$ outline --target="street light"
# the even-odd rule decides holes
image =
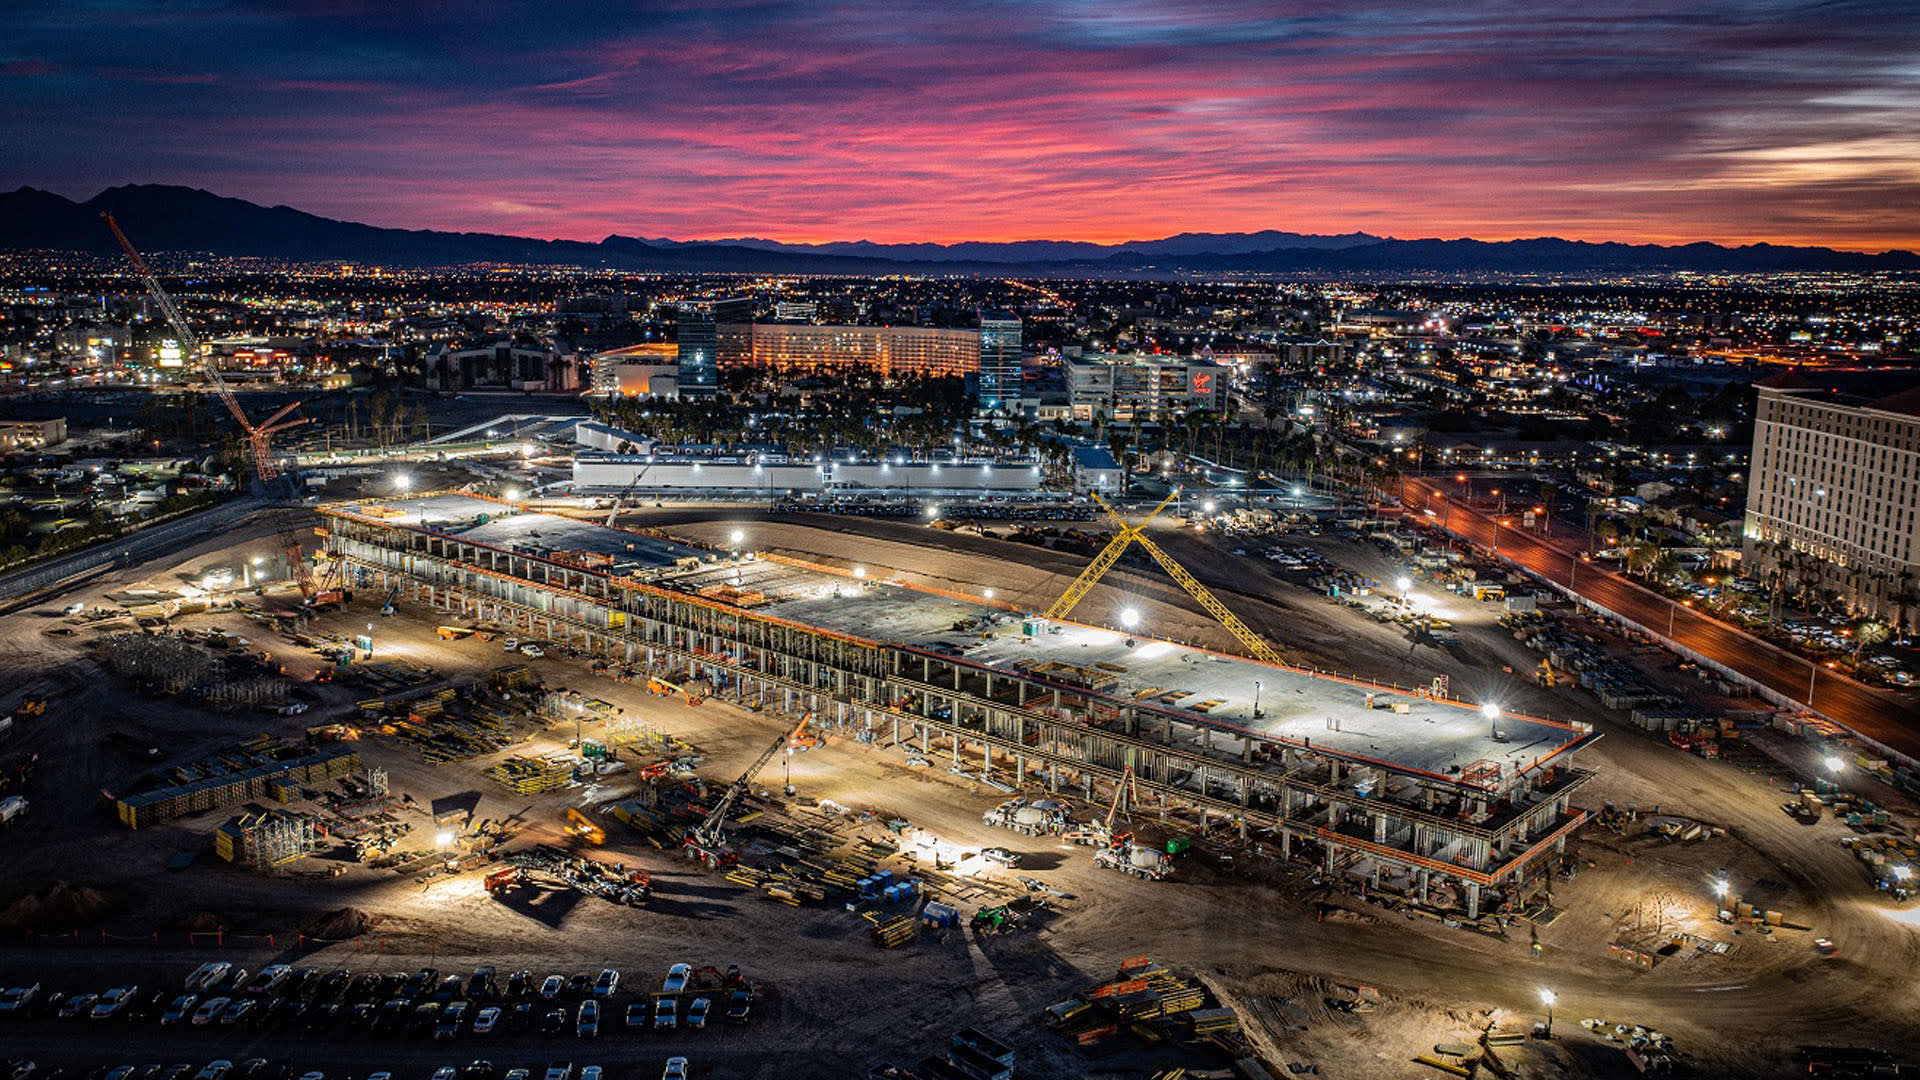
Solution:
[[[1552,989],[1542,988],[1539,995],[1542,1003],[1547,1011],[1545,1035],[1549,1040],[1552,1036],[1553,1014],[1553,1008],[1557,1000],[1557,995]]]

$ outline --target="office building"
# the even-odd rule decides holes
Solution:
[[[596,396],[619,397],[654,397],[671,399],[678,397],[679,371],[677,346],[667,343],[646,343],[602,352],[591,358],[591,390]]]
[[[1011,408],[1022,395],[1022,326],[1017,316],[1007,311],[983,311],[981,315],[978,368],[979,374],[979,398],[981,407],[991,411]]]
[[[1817,577],[1821,588],[1837,592],[1849,608],[1894,623],[1912,623],[1916,613],[1908,597],[1920,589],[1920,387],[1887,396],[1851,394],[1786,373],[1755,384],[1758,396],[1743,535],[1743,557],[1758,576],[1778,568]]]
[[[1205,360],[1142,354],[1086,354],[1066,360],[1067,381],[1073,419],[1087,423],[1101,416],[1115,422],[1155,421],[1179,417],[1196,409],[1223,413],[1227,404],[1227,369]]]
[[[720,369],[735,365],[744,359],[745,344],[750,338],[754,302],[748,296],[722,299],[686,301],[678,304],[678,391],[685,397],[711,397],[718,393]]]

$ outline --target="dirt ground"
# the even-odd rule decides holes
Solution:
[[[1203,853],[1158,885],[1094,869],[1086,849],[984,828],[979,814],[1005,796],[929,768],[908,768],[902,752],[842,739],[790,760],[791,781],[803,795],[906,818],[969,850],[996,844],[1024,853],[1023,872],[1068,895],[1038,930],[985,938],[960,932],[886,951],[869,942],[864,920],[829,906],[789,908],[655,849],[614,825],[605,853],[653,873],[657,900],[641,910],[563,894],[524,905],[493,901],[474,872],[428,879],[354,867],[332,877],[317,859],[272,876],[224,865],[205,852],[227,809],[133,833],[114,823],[100,794],[148,767],[130,746],[147,741],[174,761],[264,730],[290,735],[349,713],[357,692],[338,684],[306,715],[222,714],[133,694],[86,653],[89,629],[58,637],[58,604],[0,619],[0,706],[50,695],[48,716],[16,727],[0,757],[38,751],[47,764],[28,790],[32,812],[0,837],[0,907],[55,880],[97,889],[108,910],[65,941],[0,933],[0,983],[32,976],[73,989],[177,977],[211,955],[255,965],[278,959],[358,971],[493,966],[572,973],[614,965],[641,984],[673,962],[741,966],[773,988],[761,1018],[744,1028],[601,1040],[595,1059],[649,1077],[669,1053],[689,1053],[702,1077],[853,1077],[880,1060],[913,1061],[971,1023],[1015,1045],[1022,1077],[1147,1076],[1161,1056],[1122,1044],[1084,1053],[1039,1024],[1040,1012],[1140,954],[1204,976],[1241,1004],[1255,1046],[1271,1047],[1270,1067],[1313,1063],[1324,1076],[1399,1078],[1439,1075],[1411,1058],[1485,1029],[1524,1030],[1543,1015],[1541,989],[1557,993],[1555,1040],[1516,1046],[1506,1059],[1517,1076],[1635,1076],[1620,1050],[1579,1026],[1583,1017],[1660,1027],[1699,1076],[1787,1076],[1792,1048],[1804,1042],[1914,1048],[1920,1011],[1911,979],[1919,920],[1870,891],[1832,820],[1806,826],[1780,813],[1776,769],[1689,757],[1619,725],[1576,692],[1535,688],[1523,648],[1495,628],[1463,623],[1461,650],[1410,649],[1398,632],[1278,580],[1184,533],[1166,543],[1252,625],[1305,662],[1374,677],[1445,672],[1467,693],[1496,692],[1516,710],[1595,722],[1608,736],[1581,761],[1601,774],[1579,801],[1633,803],[1725,827],[1726,833],[1683,846],[1589,829],[1578,846],[1578,874],[1557,884],[1537,960],[1526,924],[1493,938],[1314,887],[1304,872],[1270,865],[1221,870]],[[785,549],[1041,606],[1079,569],[1078,559],[896,522],[778,521],[675,509],[656,516],[676,533],[715,540],[744,524],[752,546]],[[500,1066],[537,1064],[562,1052],[533,1038],[489,1049],[250,1032],[245,1046],[160,1032],[119,1034],[114,1052],[0,1023],[0,1054],[85,1063],[284,1054],[336,1077],[388,1067],[422,1080],[431,1066],[489,1055]],[[704,774],[725,782],[781,730],[781,720],[717,700],[692,708],[551,658],[526,662],[548,683],[593,695],[697,746]],[[619,796],[622,782],[519,799],[480,773],[490,759],[429,767],[398,740],[374,737],[355,746],[419,804],[466,799],[477,817],[518,819],[524,840],[559,839],[563,808]],[[376,657],[401,656],[452,682],[474,678],[507,660],[497,643],[439,640],[431,610],[378,615],[378,598],[362,597],[315,628],[373,634]],[[1169,638],[1225,643],[1157,570],[1124,566],[1086,601],[1083,618],[1128,598]],[[272,537],[238,535],[88,587],[79,600],[276,546]],[[1794,926],[1766,934],[1717,922],[1707,882],[1722,872]],[[1612,941],[1661,939],[1678,931],[1705,942],[1640,972],[1606,956]],[[185,626],[227,625],[301,672],[321,662],[235,614],[187,617]],[[316,917],[347,906],[372,914],[372,932],[333,945],[300,941]],[[1373,987],[1379,1004],[1359,1015],[1327,1008],[1327,997]],[[512,753],[562,749],[574,731],[555,728]],[[185,945],[185,929],[225,928],[224,945]],[[1833,938],[1839,955],[1818,957],[1812,937]],[[201,856],[185,870],[167,866],[187,851]]]

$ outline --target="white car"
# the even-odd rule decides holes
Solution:
[[[477,1012],[472,1029],[475,1035],[483,1035],[492,1033],[495,1029],[503,1012],[498,1006],[486,1006]]]
[[[558,998],[565,988],[566,980],[564,976],[558,975],[549,975],[542,983],[539,990],[539,996],[544,1000],[554,1000]]]
[[[668,1059],[662,1074],[662,1080],[688,1080],[690,1075],[688,1058],[676,1056]]]
[[[63,608],[63,614],[69,616],[76,616],[84,613],[87,605],[83,602],[76,602]]]
[[[679,993],[685,989],[692,973],[691,965],[684,963],[677,963],[670,966],[663,983],[663,991],[667,993]]]
[[[521,646],[519,651],[524,655],[531,658],[539,658],[545,655],[543,648],[536,644],[529,643]]]
[[[88,1017],[93,1020],[107,1020],[118,1014],[137,994],[138,987],[126,986],[111,989],[101,996],[92,1007]]]
[[[601,970],[592,987],[592,993],[595,997],[608,998],[614,994],[618,987],[620,976],[618,970],[609,968]]]
[[[520,647],[520,643],[518,639],[514,637],[509,637],[503,640],[504,651],[509,652],[514,652],[518,651]]]
[[[184,988],[189,991],[204,991],[218,984],[232,969],[232,964],[224,962],[209,962],[202,965],[187,978]]]

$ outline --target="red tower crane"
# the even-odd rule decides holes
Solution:
[[[250,421],[210,356],[201,358],[202,369],[246,436],[256,473],[264,485],[281,475],[270,450],[270,436],[307,422],[306,418],[282,420],[302,403],[297,401],[285,406],[258,426]],[[180,339],[183,354],[197,356],[201,353],[200,345],[178,306],[126,236],[110,213],[102,213],[103,217],[128,257],[134,269]]]

